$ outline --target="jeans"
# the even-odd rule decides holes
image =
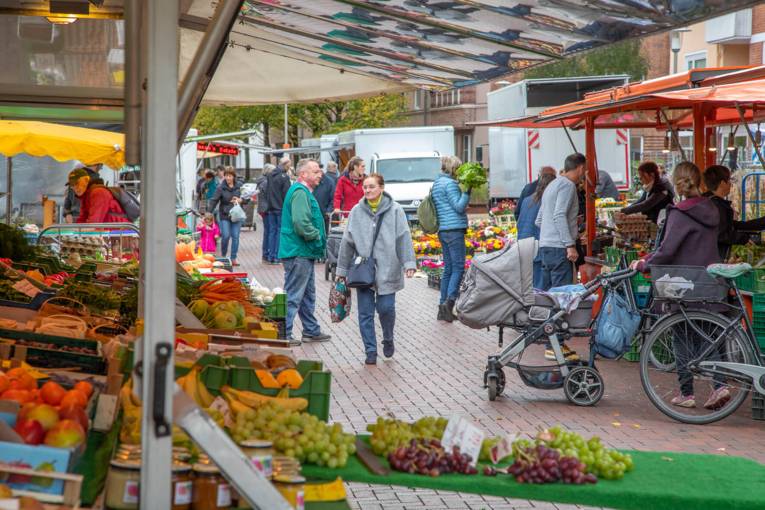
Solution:
[[[359,320],[360,331],[364,345],[365,351],[367,355],[376,355],[377,351],[377,346],[375,326],[375,309],[377,312],[383,333],[383,343],[393,342],[394,338],[395,314],[395,293],[383,295],[378,295],[374,289],[357,289],[358,320]]]
[[[260,213],[263,225],[262,255],[262,260],[269,260],[268,256],[267,256],[269,248],[269,239],[270,233],[269,226],[266,220],[266,213]]]
[[[231,242],[231,252],[230,256],[231,260],[236,260],[238,252],[239,243],[239,239],[242,222],[232,222],[227,219],[222,219],[219,224],[221,235],[221,256],[225,258],[228,252],[229,239]]]
[[[285,290],[287,297],[286,337],[291,338],[295,316],[299,315],[303,328],[303,335],[314,336],[321,334],[320,327],[314,315],[316,299],[314,260],[302,257],[286,258],[283,262],[285,273]]]
[[[465,239],[465,230],[446,230],[438,232],[438,237],[441,243],[443,256],[444,266],[441,282],[440,291],[440,304],[444,303],[448,300],[456,300],[459,294],[459,289],[464,270],[466,254]]]
[[[535,289],[541,289],[542,281],[542,265],[541,260],[538,255],[533,262],[533,283],[532,287]]]
[[[274,262],[278,259],[280,230],[281,228],[281,211],[270,211],[266,213],[265,221],[266,229],[268,232],[268,236],[267,249],[265,253],[266,260]]]
[[[546,291],[554,287],[572,284],[573,280],[573,273],[572,262],[566,258],[566,248],[540,247],[537,257],[541,263],[541,281],[538,289]]]

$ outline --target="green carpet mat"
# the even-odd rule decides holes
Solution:
[[[490,477],[480,474],[471,476],[454,474],[430,477],[393,471],[387,476],[377,476],[369,472],[354,455],[344,469],[332,469],[309,465],[302,466],[302,473],[310,479],[333,480],[339,475],[344,481],[474,493],[484,495],[634,510],[716,509],[765,509],[765,465],[744,458],[713,455],[647,452],[633,451],[634,470],[618,481],[599,480],[597,484],[576,486],[558,483],[541,485],[518,484],[509,474]]]

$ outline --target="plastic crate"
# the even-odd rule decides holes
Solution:
[[[323,369],[322,361],[300,360],[297,364],[297,369],[304,380],[300,388],[289,390],[290,397],[302,397],[308,400],[307,412],[325,421],[329,418],[330,395],[331,385],[331,372]],[[229,370],[229,385],[236,389],[252,391],[263,395],[276,396],[281,389],[263,388],[255,372],[246,358],[235,357],[228,360]]]
[[[23,308],[33,310],[39,310],[45,302],[56,295],[53,293],[40,292],[29,302],[23,302],[7,300],[0,300],[0,306],[16,308]]]
[[[637,294],[647,294],[650,292],[651,284],[651,280],[650,276],[639,272],[631,278],[631,283],[633,291],[637,299]]]
[[[640,359],[640,352],[642,345],[637,336],[633,338],[630,348],[628,352],[624,354],[623,358],[627,361],[634,362],[638,362]]]
[[[217,395],[222,387],[228,383],[229,376],[228,369],[223,358],[212,354],[206,353],[195,362],[193,366],[198,366],[202,367],[200,373],[200,380],[205,385],[208,390]],[[175,378],[181,377],[187,374],[192,368],[188,366],[179,366],[175,365]]]
[[[621,260],[621,255],[625,253],[627,265],[638,258],[638,254],[636,250],[626,250],[611,246],[605,248],[605,259],[608,265],[614,267],[618,266]]]
[[[282,319],[286,317],[287,313],[287,298],[286,294],[276,294],[272,302],[264,306],[264,310],[265,316],[270,319]]]
[[[635,292],[634,295],[637,307],[640,309],[646,308],[648,304],[650,296],[650,292]]]
[[[765,268],[754,268],[749,272],[735,278],[735,282],[739,290],[751,292],[755,294],[765,294]]]
[[[765,421],[765,397],[753,390],[751,402],[752,419],[755,420]]]

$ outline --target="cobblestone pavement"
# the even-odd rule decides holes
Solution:
[[[379,356],[377,367],[366,367],[356,316],[355,297],[352,316],[339,324],[331,324],[327,307],[329,283],[324,281],[324,264],[316,264],[317,316],[324,331],[333,335],[332,341],[321,344],[304,344],[297,352],[304,359],[321,359],[333,373],[331,420],[360,433],[380,415],[392,414],[401,419],[414,420],[427,415],[451,416],[456,413],[470,418],[490,434],[529,432],[559,423],[587,436],[599,435],[609,447],[662,451],[680,451],[745,456],[765,463],[765,450],[762,446],[765,422],[752,421],[748,400],[734,416],[719,423],[703,426],[684,425],[670,420],[653,407],[643,393],[636,363],[607,361],[598,362],[606,384],[606,395],[594,408],[579,408],[568,403],[561,390],[543,391],[524,386],[515,372],[506,372],[508,379],[504,396],[490,403],[482,386],[482,376],[487,356],[497,349],[496,331],[474,331],[458,323],[450,324],[436,322],[437,291],[429,288],[425,278],[408,279],[405,290],[397,294],[396,354],[390,361]],[[349,483],[349,499],[355,509],[451,509],[572,508],[576,506],[436,491]],[[283,286],[283,268],[279,265],[261,264],[260,240],[263,232],[242,232],[239,259],[243,269],[267,287]],[[571,345],[580,352],[587,352],[586,340],[574,340]],[[300,338],[300,325],[297,319],[294,336]],[[539,351],[530,353],[543,360],[540,345]]]

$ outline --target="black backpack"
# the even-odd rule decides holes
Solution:
[[[138,198],[132,193],[120,187],[104,187],[109,190],[114,198],[120,205],[124,213],[124,215],[130,222],[134,222],[140,218],[140,203]],[[119,216],[119,214],[111,213],[116,215]]]

